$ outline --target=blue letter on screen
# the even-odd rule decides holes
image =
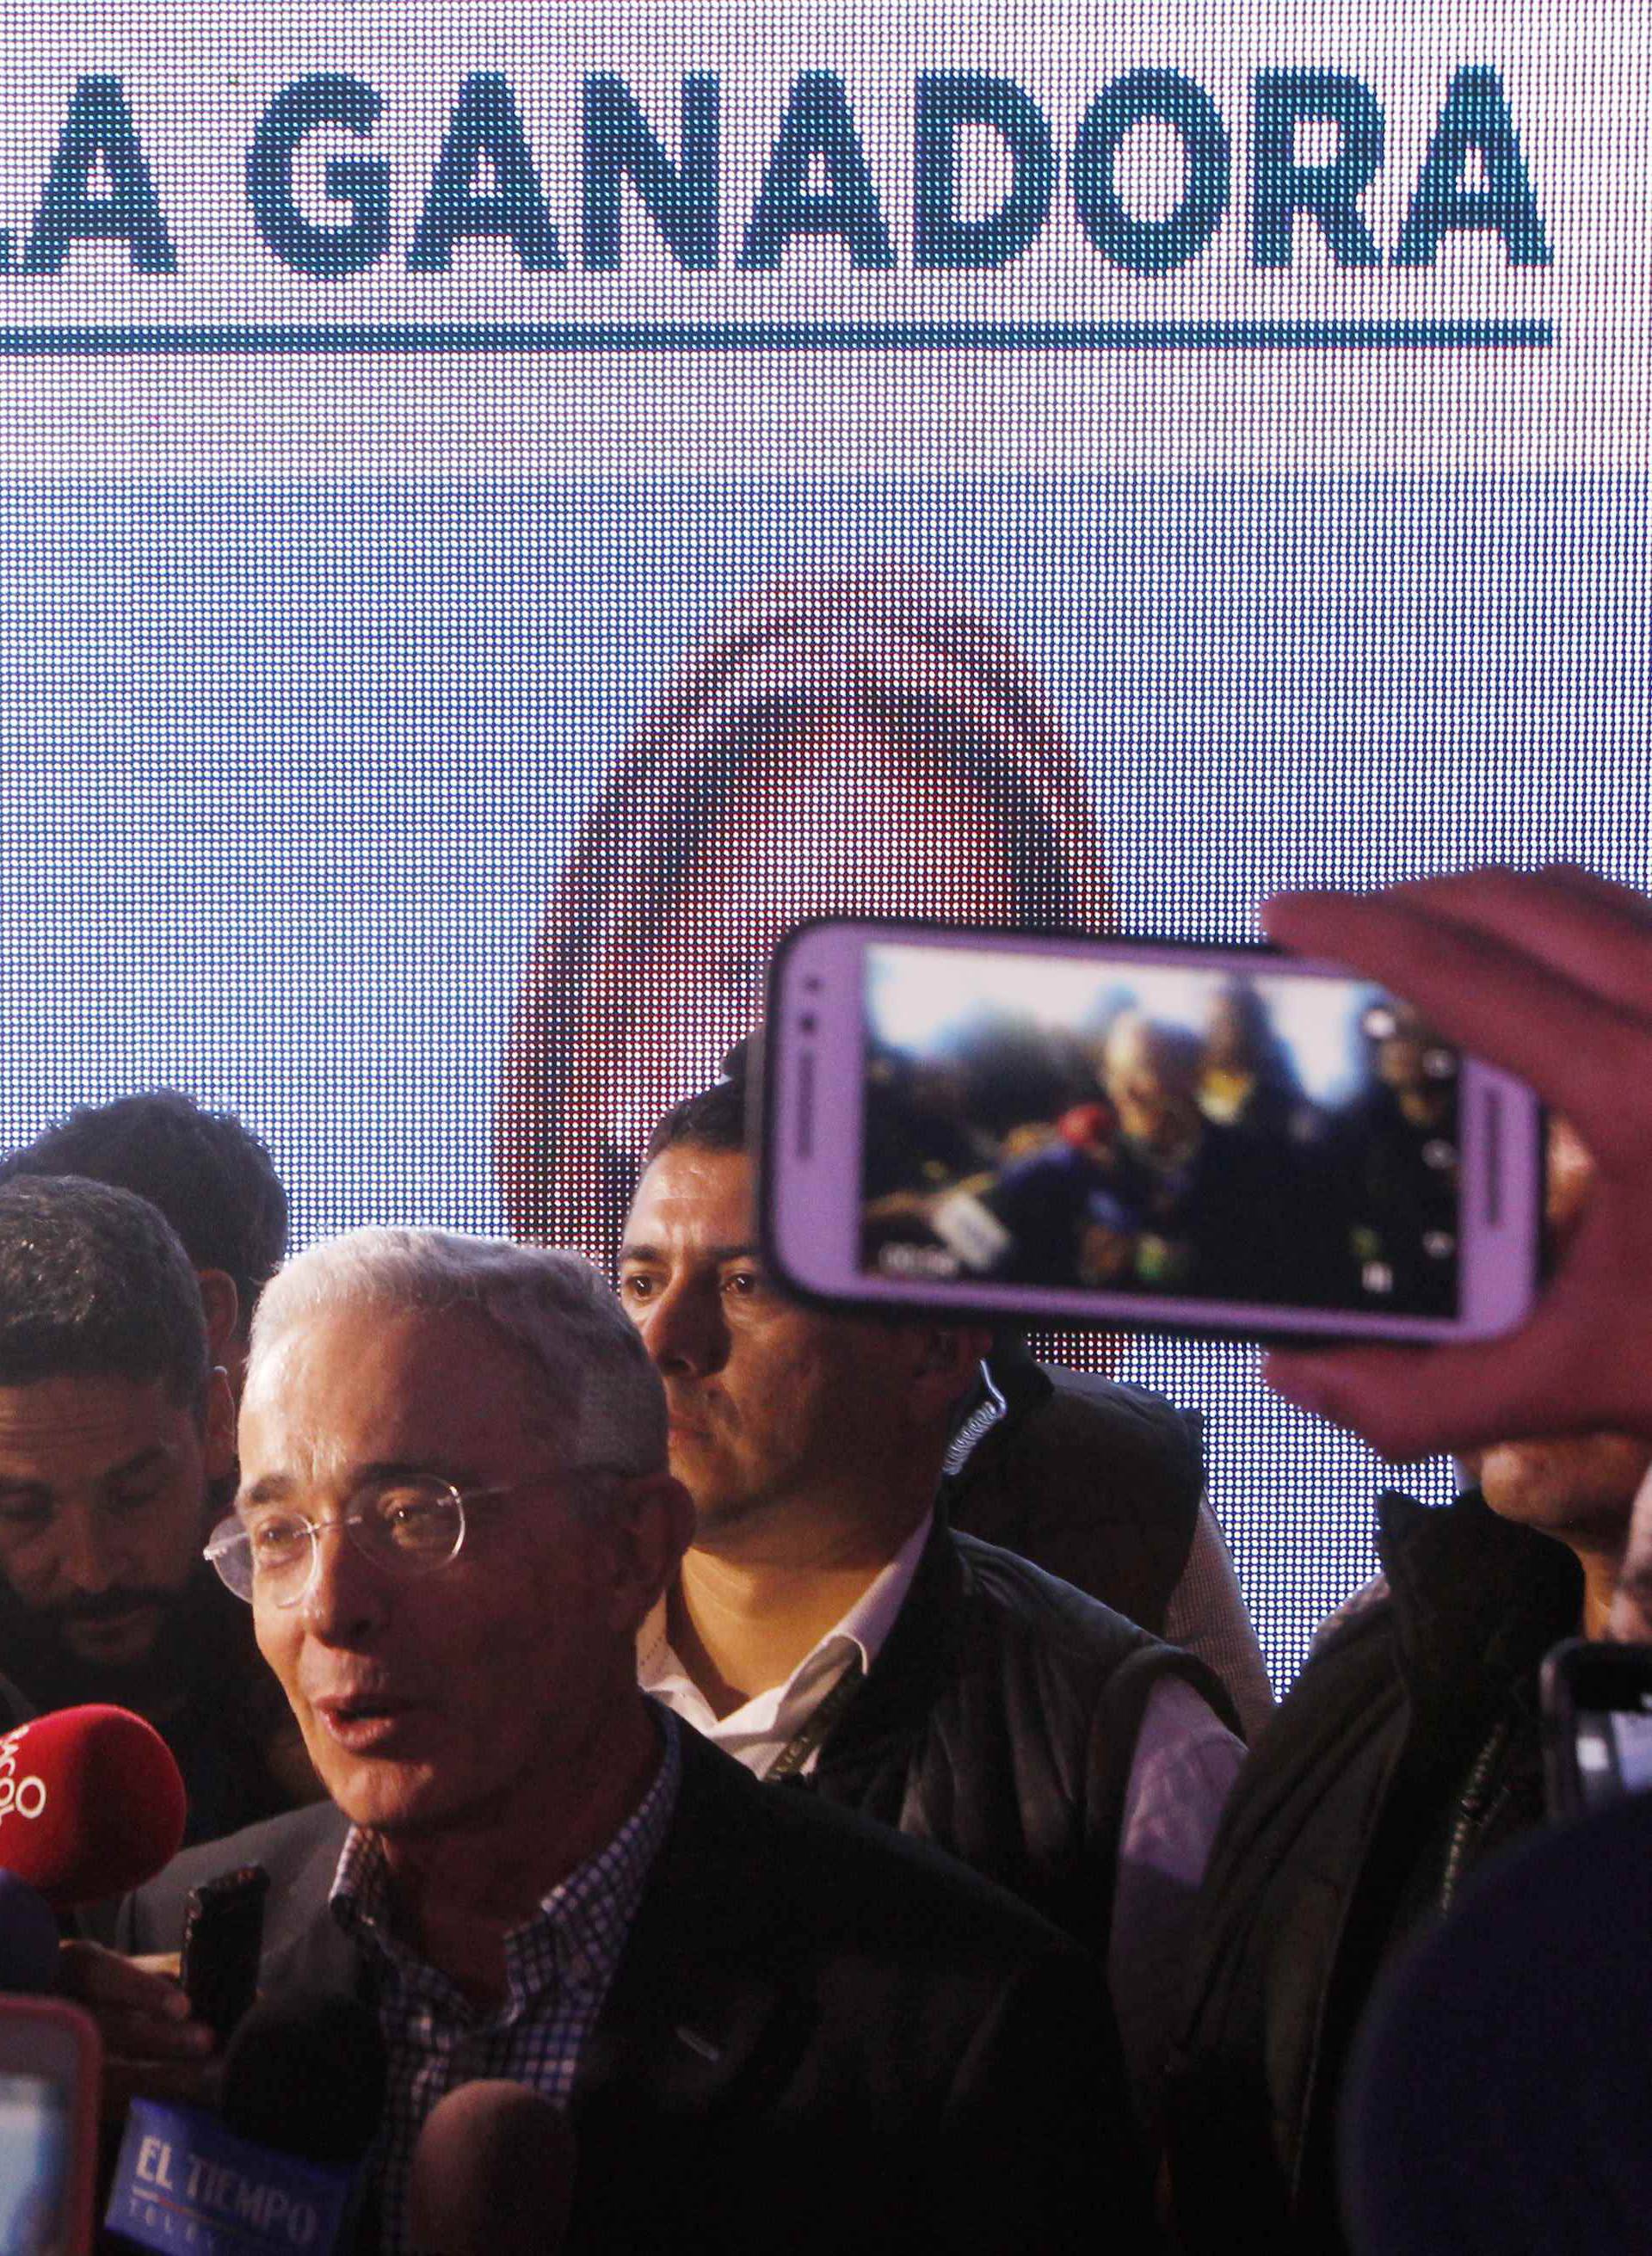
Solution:
[[[801,233],[837,234],[845,238],[854,267],[886,268],[894,264],[894,256],[841,78],[828,71],[801,74],[794,85],[737,264],[743,270],[776,269],[793,236]],[[808,180],[813,159],[821,159],[830,186],[822,194],[808,194]]]
[[[502,74],[475,74],[463,82],[434,174],[429,194],[408,252],[407,266],[415,271],[446,271],[455,242],[463,236],[508,236],[525,269],[531,271],[560,271],[564,263],[510,86]],[[493,194],[477,197],[471,193],[478,161],[485,154],[493,172]]]
[[[1230,148],[1226,128],[1207,92],[1179,73],[1142,68],[1125,74],[1107,87],[1091,107],[1078,130],[1072,162],[1072,188],[1081,223],[1095,245],[1112,262],[1139,272],[1161,271],[1185,262],[1202,249],[1222,219],[1229,194]],[[1173,125],[1183,141],[1186,166],[1185,188],[1176,209],[1160,220],[1140,220],[1125,210],[1112,178],[1119,150],[1128,131],[1148,117]]]
[[[609,75],[588,77],[584,88],[584,265],[592,270],[615,269],[620,264],[622,178],[628,178],[680,265],[697,271],[716,270],[719,251],[720,88],[716,74],[694,74],[682,81],[681,165],[672,165],[623,81]]]
[[[1451,83],[1392,263],[1399,266],[1431,264],[1443,236],[1449,231],[1488,229],[1502,235],[1511,264],[1547,264],[1550,250],[1497,73],[1487,67],[1469,67],[1458,71]],[[1486,186],[1468,189],[1461,185],[1465,159],[1471,149],[1479,152]]]
[[[345,224],[315,225],[302,215],[293,200],[293,163],[299,146],[312,127],[329,123],[364,136],[378,120],[383,100],[373,88],[348,74],[314,74],[283,89],[272,101],[257,129],[246,163],[248,196],[260,232],[272,250],[288,264],[312,276],[328,277],[356,273],[373,264],[387,250],[391,237],[390,168],[388,159],[332,156],[327,162],[324,176],[327,195],[349,206],[352,216]]]
[[[1346,268],[1380,265],[1381,257],[1357,201],[1383,162],[1385,132],[1382,106],[1362,81],[1340,73],[1266,70],[1258,74],[1254,88],[1251,258],[1257,266],[1287,266],[1291,261],[1295,214],[1303,211],[1318,221],[1335,261]],[[1335,160],[1324,166],[1300,166],[1295,160],[1295,130],[1298,121],[1329,121],[1339,129],[1339,145]]]
[[[979,73],[928,73],[919,75],[916,91],[914,214],[914,263],[920,269],[980,268],[1000,265],[1026,248],[1046,223],[1054,188],[1055,169],[1049,124],[1025,90],[1008,80]],[[965,220],[957,212],[957,147],[958,130],[964,123],[989,126],[1009,151],[1013,171],[1008,194],[994,212]]]
[[[76,238],[125,239],[134,270],[148,273],[173,272],[177,261],[118,78],[87,75],[78,82],[20,266],[25,273],[56,274]],[[89,189],[92,167],[101,155],[107,169],[111,192],[95,198]]]

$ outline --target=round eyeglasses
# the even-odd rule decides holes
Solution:
[[[375,1484],[351,1498],[338,1519],[318,1523],[278,1506],[258,1506],[219,1524],[203,1553],[227,1587],[243,1600],[265,1602],[284,1609],[300,1604],[314,1581],[321,1536],[342,1530],[361,1554],[381,1569],[400,1577],[433,1571],[450,1562],[462,1547],[469,1508],[510,1496],[511,1490],[495,1489],[464,1492],[433,1475]]]

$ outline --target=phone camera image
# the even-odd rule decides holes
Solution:
[[[0,2073],[0,2256],[34,2256],[63,2246],[63,2191],[70,2150],[70,2119],[63,2090],[49,2078],[20,2073]]]
[[[961,1278],[1042,1288],[1450,1319],[1459,1300],[1459,1056],[1408,1006],[1355,979],[1305,976],[1287,968],[1091,962],[886,942],[866,950],[860,1267],[870,1277],[934,1280]]]

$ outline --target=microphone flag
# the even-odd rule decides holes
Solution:
[[[339,2237],[354,2183],[355,2171],[320,2166],[241,2139],[214,2115],[192,2107],[135,2099],[131,2106],[105,2217],[106,2227],[144,2248],[188,2256],[328,2256]]]

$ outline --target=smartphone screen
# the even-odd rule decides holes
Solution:
[[[71,2112],[67,2094],[57,2080],[13,2070],[0,2073],[0,2256],[31,2256],[65,2245],[63,2222],[66,2186],[73,2145]]]
[[[799,934],[777,970],[768,1028],[771,1084],[792,1079],[764,1139],[772,1258],[803,1290],[849,1297],[955,1301],[1008,1314],[1423,1336],[1495,1329],[1522,1314],[1536,1280],[1538,1117],[1528,1091],[1465,1058],[1403,1002],[1367,981],[1260,950],[1195,950],[822,925]],[[806,1143],[794,1132],[802,1102],[810,1112]],[[815,1071],[796,1076],[811,1045]]]

